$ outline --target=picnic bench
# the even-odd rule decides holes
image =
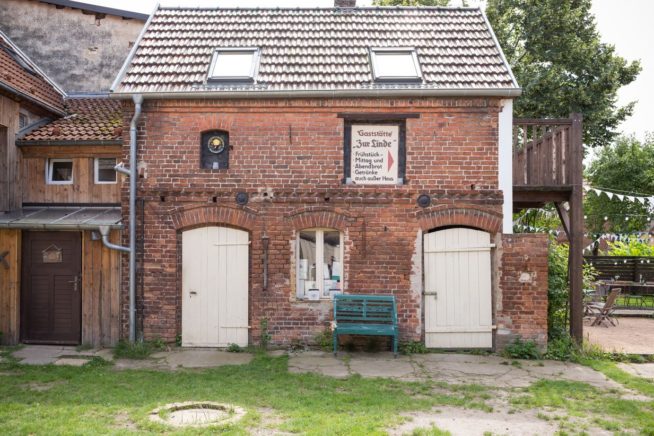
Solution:
[[[347,334],[389,336],[393,336],[393,353],[397,355],[399,329],[398,328],[397,310],[395,296],[389,295],[349,295],[342,294],[334,296],[333,346],[334,356],[338,350],[338,336]]]

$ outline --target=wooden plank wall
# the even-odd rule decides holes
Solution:
[[[21,195],[20,172],[19,172],[21,156],[14,144],[14,140],[18,127],[19,103],[0,95],[0,134],[3,136],[0,139],[0,211],[7,211],[19,208]]]
[[[116,184],[94,184],[94,158],[80,157],[73,158],[73,177],[74,183],[69,185],[52,185],[46,184],[45,175],[46,158],[42,157],[36,158],[30,157],[23,159],[23,172],[25,176],[25,180],[29,181],[23,189],[23,202],[30,203],[120,203],[120,175]]]
[[[0,229],[0,253],[7,251],[9,252],[5,259],[9,265],[8,270],[0,263],[0,331],[3,331],[2,340],[2,344],[17,344],[19,340],[19,317],[20,309],[19,305],[20,283],[20,259],[21,253],[20,246],[21,234],[20,230],[12,229]]]
[[[118,342],[120,321],[120,269],[121,253],[107,248],[99,241],[91,241],[91,231],[84,231],[82,241],[82,343],[96,346],[113,346]],[[110,233],[110,241],[116,244],[120,243],[120,231],[115,230]]]

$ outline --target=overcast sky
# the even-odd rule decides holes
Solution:
[[[642,71],[636,81],[630,85],[621,89],[619,95],[619,104],[623,105],[631,101],[637,101],[634,113],[620,128],[625,133],[633,133],[643,140],[646,131],[654,132],[654,47],[654,26],[651,21],[654,16],[654,0],[593,0],[592,11],[595,15],[599,31],[603,41],[615,45],[617,53],[629,60],[641,59]],[[266,7],[333,7],[333,0],[160,0],[161,5],[215,6]],[[87,0],[85,2],[147,13],[151,12],[157,2],[156,0]],[[357,5],[362,6],[370,5],[372,0],[358,0]],[[471,0],[471,4],[479,4],[484,0]]]

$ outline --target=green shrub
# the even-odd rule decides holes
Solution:
[[[520,359],[528,359],[532,360],[541,358],[541,354],[535,342],[532,340],[523,341],[521,338],[516,338],[514,342],[506,346],[502,354],[507,358]]]
[[[321,332],[314,335],[314,339],[315,343],[321,350],[326,351],[332,351],[333,343],[333,333],[328,329],[326,329]]]
[[[409,341],[405,342],[401,342],[399,345],[399,352],[404,355],[419,354],[423,354],[428,353],[428,349],[426,347],[423,342],[417,341]]]
[[[259,346],[260,345],[261,350],[266,350],[272,338],[268,330],[268,322],[267,318],[262,318],[260,321],[260,332],[261,330]]]
[[[244,351],[242,347],[237,344],[233,343],[229,343],[227,348],[226,351],[229,352],[235,353],[239,353]]]
[[[163,351],[167,349],[167,345],[165,341],[161,338],[155,338],[154,340],[150,341],[150,344],[153,350],[159,351]]]
[[[113,352],[115,358],[140,359],[147,359],[154,350],[150,342],[143,341],[131,342],[123,340],[120,340],[114,349]]]
[[[548,359],[562,361],[566,361],[573,360],[574,356],[578,353],[578,347],[569,335],[562,335],[559,337],[549,341],[547,352],[544,357]]]

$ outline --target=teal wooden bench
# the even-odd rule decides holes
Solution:
[[[338,349],[338,336],[348,334],[387,336],[393,336],[393,351],[396,356],[397,354],[399,329],[398,324],[395,296],[389,295],[348,295],[340,294],[334,296],[333,352],[336,356]]]

